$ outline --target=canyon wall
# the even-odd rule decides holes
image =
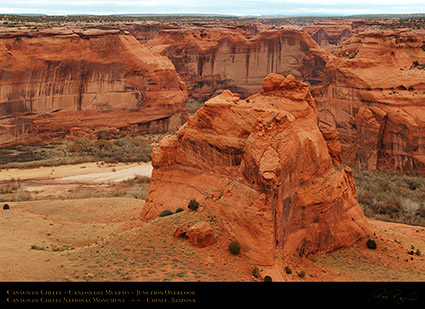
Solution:
[[[273,265],[277,252],[302,256],[313,253],[328,252],[337,248],[350,245],[371,231],[357,201],[353,175],[350,169],[340,164],[338,134],[334,128],[324,126],[318,127],[317,110],[307,84],[296,81],[293,76],[284,77],[277,74],[270,74],[264,79],[262,92],[244,99],[228,90],[206,102],[175,135],[166,136],[153,150],[153,171],[148,195],[142,211],[142,219],[148,221],[157,218],[162,211],[168,209],[174,212],[178,207],[186,208],[190,199],[195,199],[223,222],[228,233],[242,244],[242,253],[247,255],[252,262],[263,265]]]
[[[133,37],[118,30],[103,31],[99,30],[82,31],[62,30],[47,30],[38,32],[12,32],[2,34],[0,38],[1,71],[0,80],[0,145],[22,141],[35,137],[66,136],[75,127],[85,128],[90,131],[102,128],[132,128],[140,132],[176,130],[186,119],[186,109],[187,93],[184,84],[176,72],[172,63],[166,58],[152,52]]]
[[[239,93],[243,96],[247,96],[261,90],[262,81],[268,73],[290,74],[311,84],[315,84],[323,80],[323,72],[327,59],[326,54],[308,34],[302,31],[290,30],[264,30],[255,36],[248,31],[242,29],[214,28],[191,28],[189,29],[167,30],[160,31],[155,39],[151,40],[147,44],[151,49],[167,57],[171,60],[186,84],[189,96],[194,99],[206,100],[226,89]]]
[[[329,58],[323,85],[314,89],[313,94],[317,103],[321,122],[338,129],[342,150],[342,160],[362,168],[373,169],[383,169],[425,173],[425,33],[421,30],[400,29],[398,30],[369,30],[359,32],[353,35],[340,48],[337,55]]]

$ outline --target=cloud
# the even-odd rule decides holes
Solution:
[[[425,12],[425,2],[421,0],[408,0],[404,1],[394,0],[357,0],[352,2],[335,0],[325,0],[321,1],[313,0],[235,0],[231,1],[225,0],[204,1],[200,0],[164,0],[160,1],[152,0],[71,0],[67,1],[49,0],[1,0],[0,13],[26,13],[67,14],[102,14],[139,13],[220,13],[235,15],[254,14],[260,15],[275,14],[289,15],[298,14],[341,14],[345,15],[354,14],[381,13],[402,13]]]

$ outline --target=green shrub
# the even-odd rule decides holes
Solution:
[[[289,266],[286,266],[285,269],[286,274],[292,274],[292,270],[291,269]]]
[[[228,245],[229,250],[233,255],[237,255],[240,251],[241,248],[239,242],[237,241],[232,241],[231,243],[230,241],[229,247]]]
[[[367,240],[366,244],[369,249],[376,249],[377,247],[376,242],[373,240],[372,239],[368,239],[368,242]]]
[[[272,282],[272,278],[268,275],[267,274],[264,278],[264,282]]]
[[[257,278],[258,278],[260,271],[259,267],[256,265],[253,266],[252,275]]]
[[[305,271],[301,271],[297,274],[299,278],[304,278],[305,276]]]
[[[176,209],[175,213],[178,213],[183,211],[184,209],[180,207]]]
[[[174,214],[173,213],[172,211],[167,209],[167,210],[162,211],[159,215],[159,217],[164,217],[170,215]]]
[[[195,211],[198,209],[200,204],[195,199],[191,199],[188,205],[188,208]]]

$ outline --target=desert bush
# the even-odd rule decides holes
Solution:
[[[173,213],[172,211],[167,209],[167,210],[162,211],[159,215],[159,217],[163,217],[168,216],[173,214]]]
[[[188,208],[191,210],[196,211],[199,207],[200,206],[199,202],[196,201],[196,199],[191,199],[188,204]]]
[[[264,278],[264,282],[272,282],[272,278],[268,275],[267,274]]]
[[[258,266],[256,265],[254,265],[252,271],[252,275],[257,278],[259,277],[260,270]]]
[[[297,273],[298,277],[300,278],[304,278],[305,276],[305,271],[299,271],[301,272]]]
[[[176,213],[182,212],[184,209],[180,207],[176,209],[175,212]]]
[[[286,266],[285,269],[286,274],[292,274],[292,270],[291,269],[289,266]]]
[[[229,250],[233,255],[237,255],[240,251],[241,248],[239,242],[237,241],[232,241],[231,243],[230,241],[229,247],[228,245]]]
[[[368,239],[366,243],[367,247],[370,249],[376,249],[377,247],[376,242],[374,240],[370,239]]]

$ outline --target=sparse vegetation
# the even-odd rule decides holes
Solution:
[[[362,170],[357,168],[352,168],[354,175],[358,200],[364,213],[368,218],[392,222],[425,226],[425,177],[414,174],[403,174],[398,172]]]
[[[301,271],[297,273],[297,276],[300,278],[304,278],[305,276],[305,271]]]
[[[422,64],[417,61],[413,61],[412,66],[411,65],[410,69],[414,69],[425,70],[425,64]]]
[[[256,265],[254,265],[252,271],[252,275],[256,278],[258,278],[260,273],[260,270],[258,266]]]
[[[371,249],[375,250],[377,247],[376,242],[374,240],[370,239],[368,239],[366,243],[367,247],[370,249]]]
[[[285,269],[286,274],[292,274],[292,270],[291,269],[289,266],[286,266]]]
[[[173,214],[174,213],[170,210],[167,209],[163,211],[159,214],[159,217],[163,217],[168,216]]]
[[[30,193],[26,190],[24,188],[21,183],[22,182],[18,179],[12,178],[11,179],[6,181],[1,184],[0,185],[0,201],[26,201],[30,199]]]
[[[264,278],[264,282],[272,282],[272,278],[268,275],[267,274]]]
[[[192,101],[188,101],[187,104],[188,113],[191,115],[192,115],[199,109],[203,106],[203,103],[199,101],[195,100],[190,100]]]
[[[107,163],[115,163],[122,162],[126,163],[135,162],[150,162],[153,145],[161,136],[150,135],[142,136],[136,136],[133,134],[112,134],[101,131],[97,139],[85,137],[81,137],[71,140],[64,140],[47,143],[9,146],[0,148],[0,165],[4,168],[35,168],[43,166],[54,166],[66,164],[74,164],[90,162],[103,161]]]
[[[101,160],[112,163],[121,162],[147,162],[151,160],[152,145],[148,144],[140,137],[133,137],[129,135],[114,140],[98,138],[100,139],[90,139],[86,137],[78,138],[67,143],[67,154],[87,157],[91,157],[97,161]]]
[[[199,207],[200,206],[199,202],[196,201],[196,199],[192,199],[189,201],[188,208],[191,210],[196,211]]]
[[[239,254],[241,247],[240,248],[240,243],[237,241],[231,241],[228,247],[230,252],[234,255],[235,255]]]

